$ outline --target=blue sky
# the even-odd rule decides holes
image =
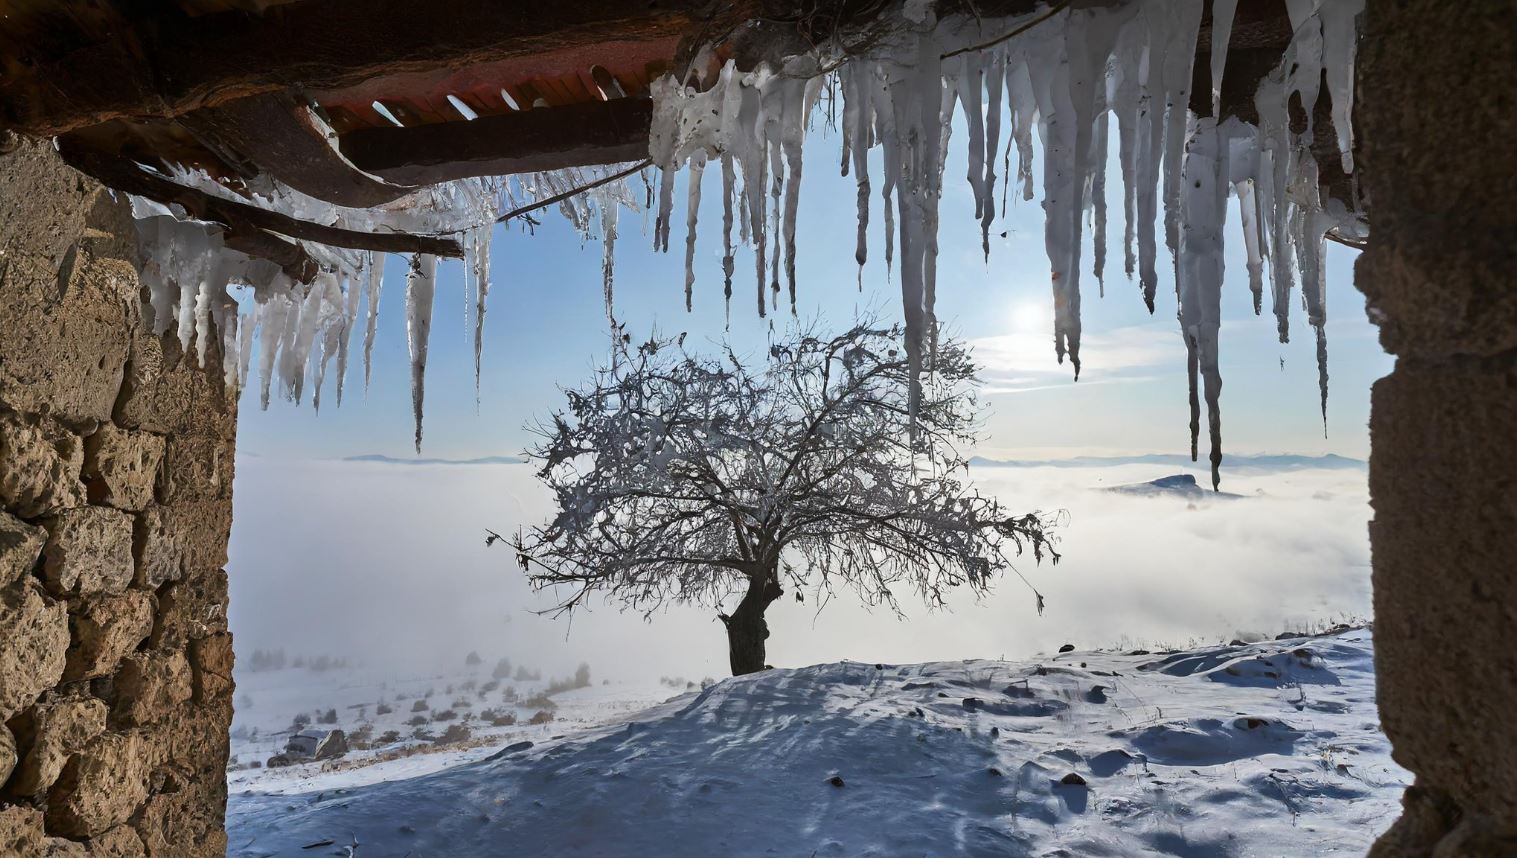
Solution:
[[[982,455],[1030,458],[1188,451],[1188,411],[1183,349],[1175,319],[1175,298],[1160,229],[1161,281],[1154,315],[1148,315],[1136,286],[1121,273],[1120,173],[1110,169],[1106,298],[1097,297],[1088,236],[1083,261],[1084,369],[1079,383],[1054,358],[1040,187],[1033,201],[1015,202],[994,223],[989,264],[982,259],[959,127],[952,143],[941,209],[938,315],[956,335],[971,340],[984,370],[989,409]],[[471,328],[465,329],[462,265],[441,263],[429,359],[423,456],[464,457],[519,453],[531,440],[525,424],[559,406],[561,385],[575,385],[606,353],[607,334],[601,300],[599,241],[587,244],[554,212],[533,233],[497,226],[492,262],[493,285],[487,318],[483,380],[476,412]],[[1320,418],[1313,341],[1299,304],[1293,311],[1291,343],[1278,344],[1267,298],[1263,317],[1253,316],[1235,205],[1230,201],[1221,352],[1224,453],[1368,454],[1369,385],[1391,369],[1351,279],[1355,252],[1330,242],[1327,267],[1330,395],[1326,438]],[[392,256],[387,263],[371,387],[365,396],[356,342],[344,405],[321,410],[279,402],[260,412],[255,392],[241,400],[240,450],[280,458],[325,458],[367,453],[412,456],[409,378],[403,307],[405,259]],[[814,129],[807,143],[798,235],[798,314],[841,328],[859,308],[876,308],[888,319],[900,318],[899,286],[884,270],[881,201],[873,194],[869,261],[859,282],[854,258],[854,179],[839,177],[837,136]],[[688,331],[693,342],[723,337],[719,170],[707,170],[696,256],[695,310],[687,315],[683,301],[684,183],[678,187],[670,254],[651,250],[652,215],[623,211],[616,253],[616,305],[635,338],[657,326],[666,333]],[[768,325],[789,323],[788,307],[761,320],[755,310],[751,252],[738,254],[730,334],[741,350],[761,347]]]

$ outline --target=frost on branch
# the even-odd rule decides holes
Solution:
[[[568,392],[567,408],[541,427],[542,443],[531,452],[559,510],[551,521],[513,540],[530,582],[560,594],[559,611],[573,610],[598,592],[647,615],[669,602],[717,605],[738,601],[724,619],[735,674],[763,668],[766,608],[788,587],[824,602],[837,589],[853,589],[868,604],[897,608],[897,592],[909,588],[937,607],[954,587],[984,593],[1014,553],[1056,557],[1040,514],[1015,516],[968,485],[961,448],[972,444],[978,427],[973,364],[962,343],[940,340],[922,385],[914,423],[905,400],[915,371],[903,347],[903,329],[864,322],[833,338],[802,329],[771,343],[768,354],[750,361],[729,349],[710,357],[684,351],[683,338],[617,346],[621,353],[585,386]]]

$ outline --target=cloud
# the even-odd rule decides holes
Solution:
[[[239,457],[231,559],[231,622],[240,652],[281,647],[290,653],[344,655],[380,668],[424,670],[456,665],[470,649],[560,674],[587,660],[599,677],[725,676],[728,655],[722,630],[710,606],[672,606],[648,620],[607,606],[559,620],[532,613],[552,606],[551,594],[531,593],[508,551],[484,547],[485,527],[507,534],[547,518],[550,499],[525,465],[448,465],[400,467],[354,462],[299,462]],[[1368,481],[1363,469],[1230,473],[1226,487],[1246,498],[1224,503],[1189,505],[1182,500],[1136,498],[1095,490],[1176,473],[1175,465],[1124,465],[1111,468],[991,468],[972,471],[973,479],[1016,511],[1068,509],[1058,566],[1024,559],[1017,567],[1047,598],[1047,613],[1038,616],[1030,592],[1009,572],[986,599],[955,592],[948,611],[929,611],[908,590],[898,594],[908,619],[861,606],[843,590],[819,613],[820,595],[807,590],[798,604],[790,592],[770,610],[770,662],[784,667],[842,660],[908,662],[978,657],[1022,657],[1069,642],[1082,646],[1183,644],[1227,639],[1242,630],[1272,634],[1298,622],[1369,613]],[[289,487],[302,487],[292,505]]]
[[[1082,368],[1080,381],[1081,385],[1146,382],[1161,377],[1160,369],[1170,372],[1185,365],[1184,347],[1175,332],[1152,325],[1122,327],[1103,332],[1089,332],[1083,335],[1081,348]],[[1057,360],[1050,336],[1029,332],[973,338],[969,340],[987,394],[1015,394],[1068,386],[1073,382],[1073,369],[1067,360],[1061,365]]]

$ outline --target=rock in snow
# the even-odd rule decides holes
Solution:
[[[1393,817],[1409,774],[1394,764],[1376,723],[1370,633],[1358,630],[1331,636],[1173,654],[1166,658],[1092,653],[1088,668],[1036,672],[1032,662],[968,661],[885,667],[844,662],[735,677],[640,712],[622,721],[434,774],[348,789],[339,800],[234,793],[229,804],[229,857],[284,855],[313,840],[357,838],[370,858],[408,855],[751,855],[1231,855],[1360,854]],[[1098,669],[1110,681],[1103,704],[1084,700]],[[985,703],[968,709],[960,701],[971,694]],[[957,692],[942,699],[936,686]]]

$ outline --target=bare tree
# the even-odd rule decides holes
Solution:
[[[554,613],[570,612],[598,591],[645,615],[670,602],[718,605],[737,595],[736,609],[719,615],[727,630],[732,671],[736,676],[765,668],[766,608],[782,595],[786,578],[800,593],[812,586],[824,602],[840,583],[869,603],[899,611],[895,589],[909,585],[931,606],[940,606],[952,587],[983,593],[1009,561],[1009,552],[1057,557],[1040,514],[1009,515],[995,499],[981,495],[965,482],[967,464],[958,447],[974,442],[979,425],[974,366],[964,345],[946,338],[935,346],[912,414],[911,377],[899,327],[885,328],[866,322],[828,340],[801,329],[771,344],[767,358],[747,363],[728,346],[715,358],[687,353],[680,339],[619,346],[610,367],[597,371],[587,386],[567,392],[568,408],[538,429],[544,441],[530,453],[556,498],[558,513],[554,520],[510,540],[534,588],[568,588]]]

